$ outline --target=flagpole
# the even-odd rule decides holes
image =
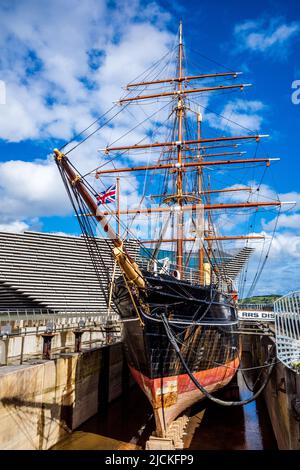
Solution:
[[[118,176],[116,179],[117,198],[117,234],[120,239],[120,179]]]

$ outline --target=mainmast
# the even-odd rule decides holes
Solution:
[[[237,155],[242,156],[245,152],[234,151],[224,152],[225,147],[236,148],[245,142],[258,142],[267,135],[254,134],[203,138],[201,126],[202,116],[200,112],[196,112],[197,117],[197,137],[192,139],[184,133],[184,119],[187,112],[195,112],[186,105],[185,98],[191,94],[199,95],[203,93],[237,89],[242,90],[250,84],[239,83],[228,85],[189,87],[190,81],[224,77],[233,79],[240,75],[239,71],[185,76],[183,65],[184,56],[182,28],[182,23],[180,20],[177,69],[174,77],[128,84],[127,88],[131,90],[137,87],[166,83],[175,87],[168,91],[149,94],[142,92],[119,100],[119,105],[168,97],[172,100],[172,114],[176,116],[174,124],[174,133],[169,141],[140,142],[134,145],[108,146],[101,149],[105,154],[145,150],[156,150],[168,155],[168,159],[161,159],[154,164],[125,167],[99,168],[92,172],[98,178],[107,175],[117,175],[117,210],[99,210],[95,193],[85,183],[85,178],[75,172],[67,157],[58,150],[54,150],[56,162],[69,187],[81,197],[90,213],[81,215],[94,217],[101,225],[107,236],[112,240],[114,255],[122,271],[130,282],[134,283],[139,288],[145,288],[145,280],[139,268],[126,251],[120,232],[120,217],[125,214],[130,215],[173,212],[176,235],[165,240],[163,232],[159,240],[146,240],[145,243],[155,242],[160,243],[176,243],[176,270],[174,275],[181,279],[184,279],[184,243],[199,239],[198,228],[202,232],[199,249],[199,284],[205,283],[209,269],[204,260],[204,240],[207,245],[208,262],[213,256],[213,243],[218,240],[228,240],[258,238],[264,238],[256,235],[236,236],[222,236],[214,232],[213,225],[212,211],[228,209],[280,206],[284,202],[276,201],[269,201],[218,203],[211,202],[211,194],[235,191],[252,191],[249,187],[211,189],[208,178],[208,188],[204,188],[204,167],[235,165],[251,163],[265,163],[268,167],[271,161],[279,159],[266,157],[254,158],[231,158]],[[167,205],[152,208],[120,209],[120,185],[119,174],[128,172],[157,171],[168,170],[175,175],[172,188],[173,194],[161,194],[153,197],[163,197],[162,202]],[[186,211],[196,211],[196,236],[188,239],[183,229]],[[184,173],[190,169],[196,171],[196,188],[189,194],[183,186]],[[106,219],[106,215],[117,216],[117,228],[115,232]],[[225,160],[211,160],[211,157],[221,157]],[[216,153],[210,153],[211,149],[216,149]],[[187,201],[197,201],[189,205]],[[208,227],[204,227],[206,218]]]
[[[177,180],[176,184],[177,188],[177,203],[180,208],[177,215],[177,244],[176,263],[180,278],[183,278],[183,230],[184,216],[182,210],[183,201],[182,194],[182,171],[181,167],[182,163],[182,152],[183,130],[184,101],[182,94],[182,85],[183,53],[182,28],[182,21],[180,21],[179,30],[179,64],[178,71],[179,69],[178,84],[178,100],[177,105],[178,127],[177,159],[177,163],[178,167],[177,172]]]
[[[202,235],[199,241],[200,244],[199,249],[199,281],[202,286],[204,283],[204,245],[203,247],[204,241],[204,233],[205,227],[204,212],[202,209],[200,212],[200,230]],[[202,203],[203,195],[203,173],[201,165],[197,170],[197,191],[200,205]],[[197,138],[200,142],[201,136],[201,129],[202,115],[198,109],[197,118]],[[198,158],[201,162],[203,160],[200,143],[199,142],[198,149]]]

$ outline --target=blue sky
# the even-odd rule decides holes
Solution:
[[[54,0],[47,2],[32,0],[0,0],[0,79],[6,83],[6,104],[0,104],[0,229],[13,231],[36,230],[54,232],[79,233],[78,227],[67,200],[51,156],[52,149],[67,142],[110,106],[123,92],[122,87],[163,55],[174,42],[180,17],[183,21],[184,40],[190,73],[209,71],[222,69],[217,63],[243,72],[242,81],[254,85],[241,95],[228,95],[227,109],[225,99],[221,102],[214,98],[206,104],[237,120],[245,126],[271,136],[261,147],[260,153],[281,158],[281,163],[272,165],[263,182],[262,193],[273,199],[278,192],[283,200],[296,200],[298,204],[280,216],[277,233],[272,246],[268,263],[257,293],[263,293],[278,290],[283,293],[300,287],[299,273],[300,263],[300,235],[299,142],[300,106],[292,103],[292,82],[300,79],[300,5],[293,1],[255,1],[244,3],[237,1],[135,1],[73,0]],[[112,130],[81,146],[73,160],[84,168],[95,166],[99,163],[98,148],[114,140],[115,134]],[[216,121],[206,110],[207,123],[204,128],[208,135],[240,133],[237,129]],[[260,214],[255,231],[270,234],[274,223],[274,212]],[[244,222],[226,215],[223,224],[225,233],[240,233]],[[134,201],[141,189],[138,179],[128,200]],[[126,122],[119,120],[122,130],[126,133]],[[138,139],[141,135],[137,133],[131,137]],[[253,176],[257,183],[258,174]]]

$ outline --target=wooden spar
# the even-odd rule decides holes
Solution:
[[[231,144],[224,144],[212,146],[201,146],[201,150],[204,151],[207,149],[221,148],[228,147],[236,148],[240,146],[242,144],[233,143]],[[166,153],[177,152],[177,149],[167,149],[161,151],[161,154]],[[182,152],[192,151],[196,151],[199,149],[195,148],[191,148],[187,147],[188,148],[182,148]]]
[[[220,240],[224,241],[235,240],[256,239],[265,239],[266,237],[262,235],[249,235],[241,236],[243,235],[239,236],[208,236],[204,237],[205,242],[206,241],[215,241]],[[150,244],[159,242],[162,243],[170,243],[178,241],[175,239],[164,239],[162,240],[141,240],[142,245],[143,244]],[[184,238],[183,240],[188,242],[192,242],[198,240],[198,238],[194,237],[190,237],[188,238]]]
[[[202,155],[203,158],[213,157],[224,156],[236,155],[240,155],[240,156],[247,153],[246,151],[242,151],[238,152],[228,152],[214,153],[210,154],[204,153]],[[196,158],[192,156],[191,156],[187,156],[187,158]]]
[[[105,170],[100,170],[96,171],[96,177],[98,178],[102,175],[106,174],[121,173],[125,172],[142,171],[154,170],[169,169],[181,169],[193,167],[200,167],[218,165],[234,164],[251,163],[256,163],[269,162],[273,160],[269,158],[255,158],[232,160],[203,161],[195,162],[182,162],[181,157],[177,164],[172,163],[168,164],[154,165],[150,165],[134,167],[116,168],[109,169]],[[178,191],[182,190],[181,181],[179,183]]]
[[[233,144],[223,144],[219,145],[205,146],[201,146],[201,150],[204,151],[208,149],[216,149],[220,148],[231,147],[236,148],[240,146],[242,144],[235,143],[231,143]]]
[[[130,87],[145,86],[155,84],[181,82],[193,80],[210,78],[227,76],[231,76],[234,78],[243,73],[241,72],[222,72],[224,73],[202,74],[203,75],[186,76],[170,78],[158,80],[141,82],[137,83],[131,83],[126,86],[127,89],[132,88]]]
[[[234,203],[212,204],[207,204],[203,205],[203,210],[219,210],[226,209],[263,207],[266,206],[279,206],[283,203],[279,201],[271,201],[267,202],[264,201],[260,202],[256,202]],[[121,215],[140,214],[145,214],[165,212],[171,212],[173,208],[169,207],[146,208],[144,209],[135,209],[121,210],[120,213]],[[183,206],[180,210],[184,211],[195,210],[199,208],[199,203],[194,205],[189,205]],[[116,215],[118,211],[104,211],[103,214],[106,215]],[[177,209],[174,209],[174,213],[179,210],[177,205]],[[94,215],[92,214],[86,214],[89,215]]]
[[[206,157],[214,157],[223,156],[242,155],[246,153],[246,152],[243,151],[239,152],[224,152],[212,154],[208,154],[202,153],[200,155],[200,150],[198,155],[186,155],[182,158],[187,159],[194,159]],[[170,161],[174,161],[177,159],[173,158],[166,158],[164,159],[160,159],[159,162]]]
[[[175,96],[180,95],[178,96],[194,93],[205,93],[203,92],[222,90],[240,88],[241,91],[246,87],[251,86],[251,84],[237,84],[235,85],[222,85],[209,87],[190,89],[181,89],[177,91],[172,91],[168,92],[158,93],[147,95],[139,95],[135,97],[127,98],[122,99],[118,101],[119,104],[128,103],[128,102],[137,101],[148,99],[153,99],[163,97],[171,96]],[[182,81],[177,82],[182,86]]]
[[[237,136],[221,137],[200,139],[200,143],[197,139],[181,141],[159,142],[148,144],[139,144],[131,146],[126,146],[108,147],[101,149],[107,153],[114,151],[141,149],[164,147],[170,147],[182,145],[188,145],[202,143],[216,142],[220,142],[234,140],[241,140],[254,139],[257,141],[264,137],[268,137],[268,135],[249,135],[247,136]]]
[[[237,188],[228,188],[213,190],[206,190],[201,192],[201,194],[219,193],[226,192],[246,191],[252,191],[252,187],[239,187]],[[168,198],[173,197],[175,198],[177,196],[174,194],[166,194],[168,193],[164,194],[151,195],[151,198],[157,198],[166,197],[164,198],[170,197]],[[183,196],[187,196],[194,195],[196,194],[195,190],[194,192],[188,192],[183,194]]]
[[[203,192],[203,194],[219,193],[228,192],[245,191],[252,191],[252,188],[250,187],[241,187],[237,188],[228,188],[213,190],[210,189]]]
[[[122,241],[109,224],[104,213],[99,211],[96,201],[91,196],[87,190],[81,178],[73,169],[70,165],[67,157],[57,149],[54,149],[54,153],[57,164],[67,176],[70,185],[75,186],[88,207],[92,213],[91,215],[100,223],[104,231],[112,241],[115,248],[112,251],[120,267],[123,271],[128,279],[134,283],[138,288],[145,288],[145,281],[140,271],[138,266],[126,251]]]
[[[121,247],[123,243],[113,229],[109,224],[104,214],[98,211],[98,207],[96,202],[91,196],[84,185],[79,175],[75,173],[73,169],[70,165],[67,157],[58,150],[54,149],[55,158],[57,162],[66,174],[71,185],[75,185],[79,192],[82,196],[86,204],[97,221],[101,224],[104,231],[112,241],[116,247]]]
[[[182,95],[182,83],[181,79],[183,75],[182,74],[183,52],[182,29],[182,21],[180,21],[179,32],[179,73],[178,92],[177,90],[178,98],[177,108],[178,124],[178,141],[182,142],[183,138],[183,125],[184,101]],[[179,272],[179,278],[181,279],[183,275],[183,234],[184,214],[181,209],[177,214],[177,241],[176,262],[177,268]],[[182,149],[180,144],[177,148],[177,179],[176,183],[177,189],[177,200],[180,208],[182,208],[183,201],[182,198]]]

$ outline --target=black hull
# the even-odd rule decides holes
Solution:
[[[124,320],[124,344],[128,365],[150,379],[186,374],[186,370],[182,365],[166,334],[165,328],[161,320],[161,313],[165,313],[171,327],[172,334],[176,336],[178,344],[181,344],[181,352],[191,372],[195,373],[228,364],[239,356],[239,344],[237,331],[237,317],[232,299],[213,288],[197,286],[168,277],[155,277],[148,273],[143,273],[147,281],[147,288],[143,296],[143,307],[139,307],[137,314],[122,277],[116,281],[114,293],[114,302],[121,316]],[[142,327],[140,318],[144,324]]]

